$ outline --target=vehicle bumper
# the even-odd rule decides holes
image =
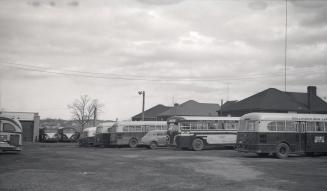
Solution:
[[[22,149],[22,145],[15,146],[11,145],[10,145],[6,142],[0,142],[0,151],[21,151]]]

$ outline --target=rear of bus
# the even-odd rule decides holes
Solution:
[[[258,134],[259,122],[256,118],[252,118],[251,115],[245,114],[247,115],[242,116],[240,121],[240,125],[239,129],[237,133],[237,137],[235,149],[239,152],[251,152],[258,153],[262,152],[260,148],[258,146]]]
[[[167,132],[168,136],[167,141],[169,146],[176,146],[176,140],[177,134],[178,136],[181,132],[180,130],[179,121],[183,118],[179,117],[172,117],[167,120],[168,128]]]
[[[110,144],[110,128],[111,128],[117,123],[113,122],[105,122],[107,123],[102,123],[97,126],[95,136],[95,146],[109,146]]]
[[[0,117],[0,152],[5,151],[21,151],[22,149],[22,127],[19,121],[15,119],[11,119],[6,117]]]

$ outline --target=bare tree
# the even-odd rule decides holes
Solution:
[[[87,95],[83,95],[79,97],[81,98],[80,99],[76,99],[73,103],[73,104],[67,106],[70,110],[71,111],[73,120],[75,120],[80,124],[81,128],[81,132],[82,132],[87,124],[93,119],[94,121],[94,126],[96,120],[97,112],[100,111],[103,106],[104,105],[99,104],[97,99],[92,99]]]

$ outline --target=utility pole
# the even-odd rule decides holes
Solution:
[[[286,68],[287,66],[287,26],[288,28],[287,24],[288,26],[287,13],[288,13],[287,6],[287,0],[285,0],[285,48],[284,52],[285,50],[284,70],[284,83],[285,93],[287,89],[287,84],[286,79],[287,75],[286,71],[287,72]]]
[[[222,114],[223,106],[222,108],[223,104],[223,99],[221,99],[220,112],[220,116],[222,116],[223,112]]]
[[[2,110],[2,80],[0,76],[0,113]]]
[[[144,114],[145,100],[145,91],[140,91],[138,92],[140,96],[141,94],[143,98],[142,101],[143,99],[142,104],[142,121],[144,121],[144,116],[145,118]]]
[[[96,126],[97,116],[97,106],[94,106],[94,113],[93,126],[95,127]]]

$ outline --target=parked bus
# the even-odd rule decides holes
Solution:
[[[58,142],[60,138],[59,135],[59,128],[57,127],[45,127],[43,133],[44,133],[43,137],[43,141],[46,142]]]
[[[96,127],[88,127],[83,130],[81,135],[79,139],[79,145],[82,146],[94,146],[95,144],[95,139]]]
[[[285,113],[249,113],[241,117],[240,129],[238,133],[237,140],[236,150],[240,152],[252,152],[262,156],[266,156],[273,153],[277,158],[284,158],[288,157],[289,153],[304,153],[312,156],[316,152],[327,152],[327,115],[323,114],[307,114]]]
[[[0,150],[1,152],[6,151],[21,151],[22,149],[22,127],[19,121],[15,119],[13,119],[6,117],[0,116]]]
[[[79,135],[78,131],[74,128],[70,127],[60,127],[58,133],[59,131],[59,139],[60,137],[59,141],[62,142],[76,142],[78,140],[79,136]]]
[[[98,125],[96,129],[95,140],[95,146],[109,146],[110,144],[110,136],[109,129],[116,125],[116,122],[106,122]]]
[[[141,138],[149,131],[154,130],[167,130],[167,122],[165,121],[124,121],[116,123],[118,124],[109,129],[110,132],[110,145],[127,145],[132,148],[134,148],[138,146],[141,142]]]
[[[214,117],[192,116],[176,116],[168,119],[167,121],[169,128],[168,127],[169,144],[177,147],[183,149],[192,149],[196,151],[202,150],[207,147],[222,146],[234,146],[236,142],[236,138],[238,127],[240,117]]]

